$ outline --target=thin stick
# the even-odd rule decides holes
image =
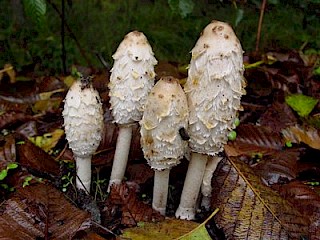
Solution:
[[[87,64],[90,68],[92,65],[91,61],[90,61],[85,52],[81,46],[75,35],[65,20],[64,23],[64,24],[71,37],[75,42],[80,52],[80,53],[87,63]],[[61,19],[62,17],[62,15],[59,10],[57,6],[49,0],[49,3],[58,14]]]
[[[61,57],[62,61],[63,73],[65,74],[67,73],[66,58],[65,40],[65,7],[65,0],[61,0],[61,35],[62,53]]]
[[[265,10],[265,5],[266,7],[267,0],[263,0],[262,3],[260,11],[260,14],[258,27],[256,41],[256,52],[260,51],[259,50],[260,41],[261,35],[262,24]]]

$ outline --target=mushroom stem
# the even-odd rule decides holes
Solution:
[[[191,157],[188,168],[182,192],[179,206],[176,212],[176,217],[182,219],[191,220],[195,219],[195,214],[196,210],[195,208],[203,178],[206,166],[208,159],[208,155],[192,152]]]
[[[207,164],[204,175],[201,188],[202,196],[201,206],[208,210],[210,209],[211,205],[212,186],[211,183],[214,171],[216,170],[217,166],[222,159],[222,157],[216,156],[212,156],[214,157],[210,157]]]
[[[129,125],[120,125],[119,130],[116,146],[111,174],[111,175],[108,188],[108,193],[110,190],[110,188],[112,184],[120,184],[124,177],[125,172],[128,160],[128,157],[131,143],[132,135],[132,126],[131,124]]]
[[[91,156],[87,157],[75,156],[76,166],[77,177],[76,180],[76,187],[85,191],[88,193],[90,193],[91,180]]]
[[[162,215],[165,215],[166,211],[167,198],[168,194],[169,178],[170,173],[170,169],[165,169],[163,170],[155,170],[154,179],[153,198],[152,207]]]

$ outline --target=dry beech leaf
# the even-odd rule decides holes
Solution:
[[[27,240],[42,239],[70,239],[79,231],[89,229],[91,222],[89,213],[78,209],[65,199],[62,193],[50,185],[41,184],[37,184],[24,188],[20,189],[9,199],[4,202],[2,206],[3,210],[0,217],[0,233],[1,239]]]
[[[220,164],[214,175],[213,182],[213,188],[212,207],[221,209],[215,217],[215,221],[224,231],[227,239],[261,239],[268,240],[298,239],[302,236],[308,236],[310,220],[302,215],[292,204],[285,200],[276,192],[263,184],[261,180],[250,167],[236,158],[231,157],[224,164]]]
[[[288,149],[285,151],[275,151],[270,154],[264,155],[260,161],[252,166],[253,170],[262,178],[267,185],[271,185],[277,183],[287,182],[296,178],[298,174],[298,161],[300,158],[300,149]]]
[[[55,176],[59,175],[60,171],[59,163],[55,161],[50,155],[40,148],[36,146],[28,140],[26,140],[24,144],[17,145],[18,152],[19,156],[19,162],[21,165],[30,169],[38,171],[39,174],[50,174]]]
[[[250,164],[253,169],[258,173],[267,185],[268,185],[291,180],[297,177],[298,172],[297,163],[300,157],[300,153],[302,149],[295,149],[295,148],[283,150],[283,141],[278,131],[274,132],[267,127],[248,124],[243,124],[239,130],[239,134],[235,141],[230,141],[225,147],[225,151],[228,156],[241,156],[242,160]]]
[[[281,130],[289,126],[296,124],[297,120],[297,118],[294,113],[292,109],[286,104],[278,102],[274,102],[271,106],[270,105],[264,113],[263,112],[259,119],[259,123],[263,126],[267,126],[271,128],[273,131],[277,132],[281,132]]]
[[[229,141],[227,145],[225,145],[225,151],[228,156],[250,155],[253,153],[260,153],[262,154],[269,153],[276,150],[281,150],[283,146],[283,141],[279,133],[272,131],[270,128],[251,124],[240,124],[240,126],[236,129],[237,133],[237,138],[233,141]]]
[[[320,137],[319,132],[317,129],[310,126],[306,127],[305,127],[297,125],[286,128],[282,132],[286,141],[290,141],[293,143],[298,143],[302,142],[306,144],[312,148],[320,150]]]
[[[112,204],[121,205],[122,215],[121,223],[126,226],[136,226],[138,222],[143,221],[150,222],[159,221],[165,218],[158,212],[152,209],[152,207],[144,203],[137,198],[136,190],[135,187],[130,187],[127,183],[123,183],[118,185],[112,185],[110,192],[109,200]]]
[[[290,201],[297,206],[301,212],[310,217],[311,221],[310,230],[310,239],[317,239],[320,235],[320,195],[313,189],[309,186],[301,182],[294,181],[287,184],[274,186],[273,188],[279,192],[281,196]]]
[[[18,122],[25,122],[31,120],[33,117],[25,113],[17,112],[13,112],[9,111],[11,112],[6,112],[0,115],[0,129],[5,128],[3,127],[7,127],[10,125],[12,125]]]

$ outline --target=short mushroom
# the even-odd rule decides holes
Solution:
[[[141,120],[144,106],[147,96],[154,84],[154,80],[155,76],[154,67],[157,63],[150,45],[145,35],[142,32],[134,31],[126,35],[113,56],[114,60],[114,64],[111,71],[110,82],[108,86],[110,90],[109,94],[112,113],[114,120],[114,122],[118,124],[119,130],[109,185],[109,191],[112,184],[118,184],[123,180],[128,159],[132,135],[132,128],[135,123]]]
[[[186,96],[178,80],[172,77],[162,77],[156,84],[148,96],[143,116],[140,122],[141,128],[141,145],[146,159],[155,172],[154,179],[153,200],[152,207],[165,216],[167,200],[170,169],[178,164],[185,154],[187,146],[187,142],[181,137],[180,133],[182,130],[187,128],[188,120],[188,109]]]
[[[80,79],[74,82],[67,94],[64,101],[64,108],[62,114],[64,118],[64,125],[66,138],[73,153],[76,163],[76,170],[77,174],[76,185],[78,189],[82,189],[89,193],[90,193],[91,178],[91,157],[98,147],[101,140],[104,125],[102,105],[99,94],[92,86],[90,77],[86,78],[80,76]]]
[[[176,212],[176,217],[178,218],[191,220],[195,218],[196,204],[201,185],[209,156],[214,156],[217,161],[221,158],[216,157],[223,149],[228,137],[228,133],[235,127],[234,122],[238,111],[241,107],[240,100],[242,95],[245,94],[245,81],[243,77],[243,52],[240,43],[231,27],[225,23],[217,21],[213,21],[207,26],[206,26],[192,51],[192,57],[189,68],[187,81],[185,85],[185,91],[187,95],[190,114],[188,132],[190,136],[189,146],[192,152],[190,161],[181,197],[180,204]],[[207,166],[216,166],[217,162]],[[215,171],[211,168],[211,172]]]

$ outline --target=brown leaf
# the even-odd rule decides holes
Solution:
[[[214,175],[213,182],[213,190],[212,207],[221,209],[215,217],[216,222],[225,232],[227,239],[268,239],[272,240],[281,239],[299,239],[302,235],[307,237],[310,220],[302,215],[295,207],[270,188],[264,185],[261,180],[250,167],[232,156],[227,163],[220,164]]]
[[[42,239],[71,239],[78,231],[88,229],[90,226],[90,217],[88,213],[78,209],[65,199],[61,192],[50,185],[41,184],[37,184],[21,189],[3,204],[3,208],[4,210],[0,217],[0,235],[6,239],[28,240],[41,238]]]
[[[154,170],[150,169],[152,168],[146,164],[145,164],[139,163],[141,164],[132,164],[128,166],[126,172],[127,170],[128,176],[128,181],[130,181],[134,182],[138,184],[142,184],[146,183],[146,181],[153,178],[154,174]]]
[[[317,236],[320,236],[320,227],[319,229],[320,223],[320,196],[312,188],[307,185],[297,181],[294,181],[284,185],[278,185],[274,187],[280,194],[281,196],[294,204],[299,208],[300,212],[304,213],[305,216],[309,216],[311,218],[311,222],[310,231],[311,239],[316,239]]]
[[[109,201],[114,204],[121,205],[122,212],[122,216],[121,223],[126,226],[136,226],[138,222],[143,221],[159,221],[165,218],[158,212],[154,210],[148,205],[142,202],[137,198],[136,191],[135,187],[129,187],[127,183],[123,183],[118,185],[112,185],[110,192]]]
[[[287,182],[291,180],[296,178],[298,174],[298,170],[297,163],[300,157],[300,149],[289,149],[285,151],[275,151],[268,155],[264,155],[260,161],[252,167],[255,172],[262,178],[267,185],[270,185],[281,182],[279,183]]]
[[[24,144],[22,144],[18,145],[19,162],[22,166],[36,170],[40,174],[46,173],[47,174],[51,174],[55,176],[59,175],[60,171],[58,162],[57,162],[48,154],[40,148],[31,143],[30,141],[26,140]]]
[[[319,132],[317,129],[310,126],[306,127],[297,125],[286,128],[282,132],[286,141],[290,141],[293,143],[298,143],[302,142],[306,144],[312,148],[320,150],[320,137]]]
[[[274,102],[261,116],[259,120],[259,122],[262,126],[266,126],[276,132],[281,132],[281,130],[296,123],[297,123],[297,119],[292,110],[287,104],[282,103],[278,102]]]
[[[240,126],[236,129],[237,133],[237,138],[233,141],[229,141],[225,147],[226,155],[231,156],[247,155],[251,156],[254,153],[261,153],[263,154],[272,152],[275,150],[281,150],[283,146],[283,141],[279,133],[272,131],[270,128],[251,124],[240,124]]]
[[[1,115],[0,116],[0,129],[4,128],[5,127],[9,127],[7,126],[12,125],[18,122],[25,122],[30,120],[34,117],[28,115],[24,113],[18,112],[6,112]]]
[[[0,109],[1,111],[5,111],[22,112],[26,112],[26,111],[29,107],[29,105],[28,104],[20,103],[12,103],[12,102],[1,99],[0,100]]]

